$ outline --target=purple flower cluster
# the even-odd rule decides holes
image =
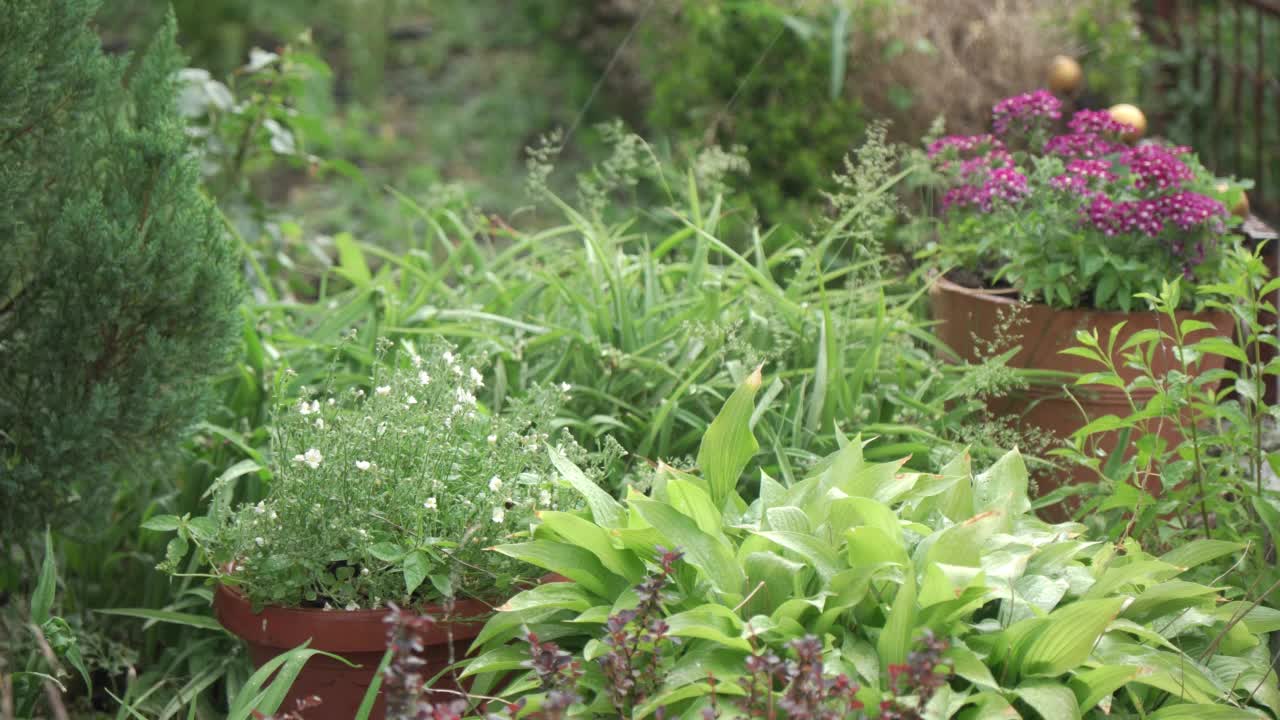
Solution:
[[[1040,125],[1046,125],[1061,118],[1061,101],[1047,90],[1041,89],[1033,92],[1015,96],[1002,100],[994,106],[992,120],[993,133],[1002,137],[1007,135],[1012,131],[1027,132]]]
[[[1045,144],[1044,149],[1045,153],[1059,156],[1065,159],[1078,158],[1091,159],[1103,157],[1120,151],[1124,146],[1107,139],[1101,135],[1094,133],[1072,133],[1074,134],[1059,135],[1049,139]]]
[[[1123,233],[1140,232],[1152,237],[1158,236],[1168,225],[1172,224],[1185,231],[1212,223],[1215,230],[1227,213],[1221,202],[1197,193],[1185,191],[1174,194],[1130,201],[1113,201],[1103,193],[1096,193],[1083,211],[1090,223],[1110,238]]]
[[[1193,177],[1192,169],[1179,159],[1175,150],[1156,144],[1144,144],[1122,152],[1118,161],[1122,165],[1127,166],[1134,177],[1135,186],[1141,190],[1151,189],[1166,190],[1180,186]]]
[[[1004,145],[1000,140],[989,134],[964,136],[957,135],[945,136],[931,143],[927,149],[928,157],[932,159],[950,150],[954,150],[956,155],[963,157],[971,154],[984,155],[993,150],[997,149],[1004,150]]]
[[[1029,195],[1030,191],[1027,177],[1011,166],[1002,166],[990,170],[982,180],[981,184],[966,184],[949,189],[944,195],[940,203],[944,212],[953,207],[977,207],[988,213],[1000,203],[1015,204]]]
[[[1117,176],[1111,171],[1112,163],[1107,160],[1074,159],[1067,164],[1065,173],[1054,177],[1050,182],[1054,188],[1073,191],[1079,194],[1084,194],[1096,185],[1116,180]]]
[[[1084,134],[1105,135],[1119,137],[1135,130],[1133,126],[1115,120],[1108,111],[1079,110],[1073,115],[1067,126],[1071,133],[1079,135]]]

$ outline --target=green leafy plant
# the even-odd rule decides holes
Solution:
[[[756,450],[748,424],[761,378],[756,374],[728,401],[702,444],[698,475],[663,467],[652,491],[616,501],[588,486],[583,494],[589,513],[545,512],[530,541],[498,546],[497,551],[562,574],[573,582],[548,584],[517,594],[487,624],[475,643],[485,651],[466,667],[479,687],[505,673],[517,673],[498,693],[506,699],[523,698],[532,712],[547,700],[536,671],[528,668],[526,650],[507,643],[526,632],[554,641],[582,666],[581,700],[573,714],[616,716],[600,660],[609,654],[607,618],[644,602],[637,586],[652,569],[658,546],[679,548],[685,553],[659,603],[665,636],[677,640],[658,688],[631,715],[698,713],[717,698],[740,695],[748,658],[768,650],[782,656],[786,645],[809,634],[819,638],[826,666],[860,684],[859,700],[878,703],[917,639],[927,631],[950,644],[943,658],[955,676],[931,697],[926,716],[1183,717],[1193,713],[1249,718],[1280,707],[1262,634],[1276,629],[1280,615],[1238,592],[1180,579],[1190,568],[1240,550],[1239,544],[1198,541],[1156,558],[1131,539],[1115,544],[1088,540],[1079,524],[1048,525],[1030,514],[1025,466],[1016,451],[974,476],[964,453],[936,474],[904,472],[902,461],[868,463],[859,437],[789,487],[760,474],[756,499],[748,504],[735,490],[736,477]]]
[[[1088,489],[1079,513],[1116,538],[1137,537],[1152,545],[1173,548],[1197,538],[1236,542],[1249,546],[1249,554],[1221,559],[1212,571],[1275,598],[1277,576],[1272,559],[1276,521],[1280,514],[1280,494],[1269,479],[1279,459],[1271,435],[1279,410],[1266,400],[1266,386],[1280,371],[1275,361],[1264,361],[1263,349],[1276,347],[1271,300],[1280,282],[1269,278],[1264,249],[1237,248],[1226,257],[1223,282],[1196,288],[1205,306],[1231,316],[1234,335],[1222,337],[1203,322],[1177,313],[1184,290],[1180,281],[1165,283],[1159,292],[1139,296],[1165,319],[1158,329],[1137,333],[1121,344],[1118,339],[1122,326],[1116,326],[1107,338],[1081,332],[1073,353],[1097,363],[1097,371],[1082,376],[1076,384],[1104,384],[1123,390],[1129,412],[1093,418],[1074,435],[1072,444],[1054,453],[1093,472],[1099,481]],[[1206,371],[1200,365],[1208,356],[1218,356],[1231,362],[1224,370]],[[1151,369],[1163,357],[1173,357],[1175,370],[1162,375]],[[1109,456],[1096,452],[1101,442],[1120,440],[1117,451]]]
[[[421,352],[409,347],[407,366],[399,369],[394,361],[376,364],[369,385],[338,394],[333,387],[302,391],[296,406],[278,409],[273,434],[273,482],[266,499],[231,512],[225,494],[216,495],[207,517],[157,516],[143,527],[176,532],[163,568],[176,573],[192,542],[207,559],[219,581],[237,586],[255,604],[373,609],[392,601],[407,606],[442,598],[498,596],[529,576],[514,562],[497,560],[484,549],[519,533],[539,508],[569,507],[550,481],[551,466],[540,450],[550,437],[550,424],[564,391],[548,388],[509,404],[503,413],[490,413],[479,405],[475,394],[485,383],[480,360],[455,355],[452,346],[432,343]]]
[[[237,249],[199,188],[199,177],[176,106],[174,74],[180,65],[170,21],[122,86],[123,64],[105,57],[89,24],[95,2],[62,2],[50,7],[8,2],[0,38],[0,59],[8,69],[0,85],[7,110],[0,127],[0,230],[7,248],[0,266],[0,344],[7,359],[0,369],[0,513],[7,530],[17,533],[52,519],[66,521],[98,511],[114,472],[172,447],[208,407],[210,376],[225,367],[236,329],[235,308],[240,298]]]

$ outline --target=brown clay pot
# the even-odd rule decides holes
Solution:
[[[310,640],[309,647],[338,655],[359,666],[354,668],[324,656],[313,656],[302,669],[281,707],[282,711],[293,708],[299,699],[319,696],[323,703],[305,713],[308,720],[350,720],[355,716],[387,647],[387,610],[327,611],[319,609],[267,607],[256,613],[247,599],[233,588],[219,584],[214,595],[214,613],[223,626],[246,642],[255,667]],[[449,666],[451,654],[455,660],[465,657],[469,641],[478,635],[493,608],[477,600],[463,600],[456,603],[452,615],[463,620],[439,623],[424,638],[423,665],[418,671],[425,677],[432,677]],[[458,690],[458,685],[447,673],[433,684],[433,689]],[[385,704],[380,692],[370,719],[381,720],[385,715]],[[445,615],[443,608],[427,607],[421,612],[439,618]]]
[[[1078,345],[1075,332],[1096,330],[1104,345],[1113,326],[1124,322],[1116,347],[1141,330],[1156,329],[1172,332],[1168,317],[1154,312],[1124,312],[1077,309],[1060,310],[1043,304],[1021,304],[1013,291],[993,291],[968,288],[938,276],[930,289],[930,300],[939,338],[965,361],[980,361],[974,337],[989,345],[996,341],[995,330],[1013,312],[1021,317],[1013,339],[993,348],[997,355],[1019,345],[1021,349],[1007,362],[1010,367],[1076,375],[1103,370],[1096,362],[1060,352]],[[1075,385],[1072,376],[1060,380],[1035,381],[1026,391],[988,401],[988,407],[995,416],[1016,416],[1023,429],[1040,428],[1063,441],[1090,421],[1109,414],[1124,417],[1132,413],[1122,389],[1101,385]],[[1211,323],[1215,329],[1190,334],[1192,342],[1213,332],[1230,338],[1234,328],[1231,317],[1222,311],[1176,313],[1177,322],[1192,318]],[[1152,370],[1159,376],[1179,367],[1170,347],[1161,347],[1154,353]],[[1158,433],[1172,445],[1182,440],[1172,422],[1154,423],[1146,430]],[[1097,447],[1107,454],[1117,450],[1118,433],[1098,435]],[[1222,369],[1224,358],[1212,354],[1202,358],[1200,371]],[[1097,478],[1084,468],[1078,468],[1065,481],[1080,484]],[[1037,482],[1042,495],[1062,485],[1063,478],[1050,477]],[[1139,405],[1153,396],[1152,390],[1138,389],[1132,392]],[[1138,376],[1137,371],[1121,366],[1118,371],[1127,384]],[[1055,519],[1062,519],[1066,509],[1045,513]],[[1078,407],[1064,390],[1067,385],[1082,407]],[[1160,491],[1158,480],[1147,486],[1149,492]]]

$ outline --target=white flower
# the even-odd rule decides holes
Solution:
[[[571,388],[570,384],[566,382],[562,382],[560,385],[560,389],[565,393],[569,392]]]
[[[490,491],[496,493],[501,489],[503,485],[503,481],[499,477],[495,475],[489,481],[488,486]]]
[[[316,418],[315,423],[314,422],[316,428],[322,430],[325,428],[325,424],[323,418]]]
[[[419,381],[421,385],[427,385],[430,383],[431,379],[430,375],[425,371],[420,371],[418,377]]]
[[[304,400],[299,403],[298,411],[302,415],[309,415],[319,411],[320,406],[318,401],[313,401],[309,403]]]
[[[459,404],[464,404],[475,405],[477,401],[475,395],[460,386],[455,392],[456,399]]]
[[[446,364],[451,366],[455,364],[456,359],[451,351],[446,351],[441,355]]]
[[[260,515],[266,512],[263,502],[259,501],[253,508],[255,513]]]
[[[476,386],[477,387],[484,387],[483,376],[473,366],[469,370],[470,377]]]
[[[363,576],[367,576],[371,573],[370,572],[369,568],[365,567],[361,569],[361,575]]]
[[[278,519],[278,515],[276,511],[275,512],[274,510],[270,512],[269,518],[274,521]]]
[[[348,611],[354,611],[360,609],[358,604],[353,601],[347,604],[344,609]]]
[[[296,455],[292,460],[296,463],[308,465],[311,469],[317,469],[324,459],[322,455],[316,448],[311,448],[302,454]]]
[[[460,365],[454,365],[450,367],[451,371],[457,376],[462,377],[464,373]]]
[[[486,438],[488,443],[492,445],[496,444],[498,439],[496,434],[491,434]]]
[[[493,509],[492,516],[492,522],[497,523],[502,523],[505,519],[505,508],[502,506],[498,506]]]
[[[411,395],[406,400],[407,405],[414,405],[418,403],[417,398]]]
[[[331,406],[335,404],[336,402],[335,398],[330,397],[327,401],[327,404]]]
[[[265,545],[266,543],[265,539],[260,536],[254,538],[254,542],[260,547]]]
[[[385,385],[383,386],[379,386],[375,388],[375,393],[380,396],[384,396],[390,393],[391,387]]]
[[[539,491],[538,504],[541,506],[549,506],[552,502],[552,496],[550,491],[545,488]]]
[[[433,510],[433,511],[438,509],[437,498],[433,496],[428,498],[423,504],[424,509]]]
[[[368,471],[371,466],[371,462],[360,460],[362,461],[356,461],[355,466],[360,470],[364,471]]]

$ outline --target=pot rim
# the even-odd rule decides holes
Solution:
[[[224,583],[218,583],[214,596],[214,612],[219,623],[230,632],[253,644],[285,650],[291,649],[310,639],[312,648],[332,652],[383,652],[386,648],[388,608],[365,610],[352,610],[266,606],[256,613],[244,594]],[[456,602],[452,619],[439,621],[433,630],[423,635],[425,644],[443,644],[453,640],[470,640],[478,635],[488,616],[494,612],[494,606],[477,599],[463,599]],[[444,608],[437,604],[414,609],[414,614],[444,616]]]
[[[1025,302],[1018,297],[1015,289],[990,290],[978,288],[970,288],[946,278],[944,274],[938,273],[933,276],[929,288],[929,292],[967,296],[977,301],[1000,305],[1024,305],[1029,309],[1043,312],[1084,315],[1101,318],[1105,321],[1117,322],[1137,316],[1155,316],[1164,317],[1163,313],[1150,310],[1103,310],[1082,307],[1060,308],[1043,303]],[[1230,314],[1218,309],[1207,308],[1199,311],[1178,309],[1174,315],[1180,319],[1195,317],[1226,317]]]

